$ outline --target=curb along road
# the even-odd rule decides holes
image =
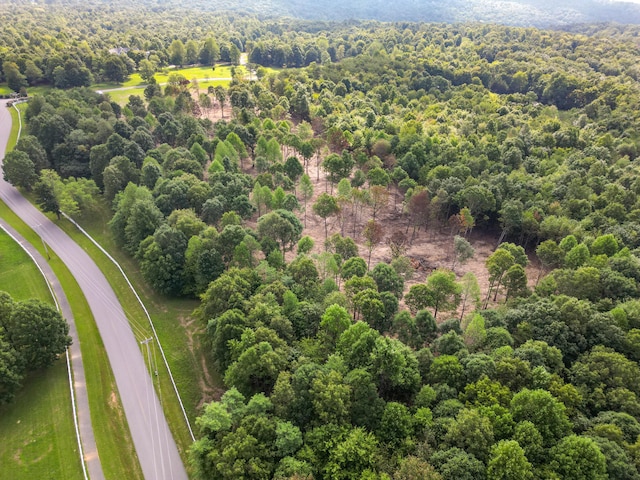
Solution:
[[[187,480],[187,475],[176,445],[170,431],[140,349],[122,308],[108,281],[86,252],[58,227],[25,199],[17,190],[0,177],[0,198],[26,223],[33,228],[38,225],[38,234],[56,253],[75,277],[89,304],[97,325],[111,365],[135,447],[145,478],[149,480],[164,479]],[[11,127],[11,118],[4,101],[0,101],[0,157],[4,157],[4,150]]]

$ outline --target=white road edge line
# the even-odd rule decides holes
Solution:
[[[194,435],[181,398],[179,393],[163,349],[159,340],[157,333],[147,309],[129,279],[120,265],[101,245],[72,218],[64,212],[60,213],[75,226],[84,235],[110,260],[115,264],[125,279],[127,283],[137,299],[146,315],[153,333],[154,337],[162,356],[164,363],[169,374],[170,379],[177,397],[187,426],[193,442],[196,440]]]
[[[72,373],[71,370],[69,352],[68,347],[65,352],[66,356],[70,393],[72,403],[73,417],[77,441],[84,478],[85,480],[89,480],[87,473],[82,445],[79,430],[75,397],[73,389]],[[0,224],[1,229],[22,248],[39,270],[46,283],[58,311],[60,311],[60,308],[57,299],[49,281],[38,263],[22,242],[17,239],[7,230]]]

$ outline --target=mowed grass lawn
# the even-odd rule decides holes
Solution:
[[[182,68],[165,68],[155,74],[156,82],[162,85],[167,83],[171,74],[178,74],[183,75],[188,81],[207,79],[223,79],[228,82],[231,77],[231,69],[234,67],[226,66],[217,66],[214,68],[210,66],[197,66]],[[132,73],[126,82],[120,83],[106,82],[93,84],[90,88],[98,90],[107,90],[115,88],[126,88],[143,87],[147,84],[138,73]],[[247,69],[243,66],[235,66],[236,74],[240,76],[244,76],[248,74]]]
[[[83,475],[74,428],[67,371],[66,361],[63,356],[53,367],[30,375],[23,382],[23,386],[12,403],[0,407],[0,479],[27,480],[38,478],[82,479]],[[53,304],[52,298],[44,279],[35,265],[21,247],[0,229],[0,291],[6,291],[16,300],[35,298]]]

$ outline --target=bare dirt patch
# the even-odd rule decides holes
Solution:
[[[385,231],[384,239],[372,248],[370,268],[381,262],[389,263],[392,259],[392,253],[389,244],[390,237],[397,231],[405,232],[409,240],[405,256],[422,260],[429,268],[415,270],[413,278],[405,283],[405,294],[415,283],[422,283],[434,269],[441,268],[451,269],[453,262],[453,238],[447,226],[435,227],[428,230],[420,229],[411,238],[413,227],[408,228],[408,221],[403,212],[403,194],[393,187],[389,187],[389,203],[381,210],[376,219],[383,227]],[[463,264],[457,264],[453,270],[459,280],[466,272],[472,272],[477,278],[483,296],[487,294],[489,287],[489,274],[485,265],[486,260],[497,248],[498,236],[476,230],[466,237],[475,250],[475,256]],[[324,220],[313,213],[312,206],[319,195],[325,192],[332,193],[324,173],[317,165],[316,159],[309,161],[308,173],[314,186],[314,197],[307,203],[306,226],[302,234],[312,237],[316,243],[312,253],[324,252],[325,232]],[[357,215],[357,222],[350,207],[347,206],[344,221],[343,235],[352,237],[358,246],[360,256],[367,261],[369,252],[362,233],[366,224],[371,218],[371,208],[365,207],[361,215]],[[535,285],[539,272],[536,259],[530,258],[531,263],[526,270],[530,288]],[[328,218],[327,225],[328,235],[341,232],[342,223],[340,217]],[[287,260],[294,259],[295,251],[287,254]],[[304,206],[298,214],[301,221],[304,217]]]
[[[201,393],[201,397],[197,404],[198,411],[207,403],[219,399],[224,391],[218,386],[211,373],[208,367],[206,358],[204,353],[204,347],[201,340],[204,334],[204,328],[200,326],[198,321],[192,317],[178,316],[179,324],[184,328],[187,338],[187,343],[189,350],[195,361],[200,367],[197,372],[199,390]]]
[[[433,269],[444,268],[451,270],[453,263],[453,236],[446,225],[435,226],[427,231],[423,228],[413,232],[413,228],[408,226],[408,220],[403,211],[403,195],[396,187],[390,186],[388,204],[378,214],[376,219],[383,227],[385,231],[384,239],[372,248],[370,264],[372,269],[379,262],[390,263],[392,256],[389,240],[395,231],[405,232],[410,240],[405,255],[419,260],[430,268],[416,270],[411,280],[405,282],[405,294],[413,284],[424,282]],[[301,207],[296,213],[305,226],[302,235],[307,235],[314,239],[315,245],[311,253],[318,254],[325,251],[325,220],[313,213],[312,206],[322,193],[336,194],[335,184],[332,188],[325,173],[320,166],[324,155],[315,155],[304,167],[314,187],[313,197],[308,200],[305,208],[304,202],[297,191]],[[481,298],[487,295],[490,282],[485,262],[498,246],[498,236],[477,230],[470,233],[467,238],[475,250],[475,256],[463,264],[457,264],[453,270],[459,280],[466,272],[472,272],[476,277],[481,290]],[[370,253],[363,236],[364,227],[372,217],[370,208],[365,207],[359,212],[354,214],[351,206],[346,206],[341,216],[328,218],[326,223],[328,236],[337,233],[351,237],[357,244],[360,256],[367,260]],[[526,269],[529,287],[534,288],[540,275],[539,264],[535,256],[530,255],[530,263]],[[202,117],[215,121],[222,118],[219,106],[214,99],[214,107],[206,112],[202,112]],[[243,172],[255,177],[258,173],[250,160],[243,162]],[[283,158],[296,153],[289,147],[283,146]],[[255,228],[257,224],[257,215],[247,221],[247,227]],[[231,119],[231,107],[226,104],[224,119]],[[295,250],[287,253],[286,260],[291,261],[296,255]],[[498,295],[498,304],[502,295]]]

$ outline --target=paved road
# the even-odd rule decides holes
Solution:
[[[89,256],[70,237],[32,205],[13,187],[0,177],[0,198],[31,227],[35,227],[42,238],[62,260],[73,274],[88,302],[96,322],[112,368],[121,400],[145,479],[150,480],[172,479],[183,480],[188,478],[176,445],[169,429],[138,344],[115,294],[103,274]],[[11,127],[11,118],[4,101],[0,102],[0,157],[4,157],[4,149]]]
[[[62,314],[69,324],[69,333],[73,343],[69,349],[73,374],[73,386],[75,397],[78,426],[81,438],[84,461],[91,480],[104,480],[104,475],[95,441],[90,415],[84,368],[81,353],[79,340],[72,311],[64,291],[51,267],[37,249],[0,217],[0,226],[14,237],[31,255],[44,274],[54,292]],[[0,148],[4,148],[5,146],[0,138]]]

